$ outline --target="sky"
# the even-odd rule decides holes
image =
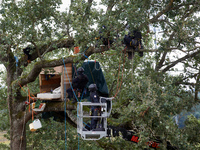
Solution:
[[[70,0],[62,0],[62,4],[63,3],[60,8],[59,10],[61,11],[65,11],[67,7],[68,9],[70,5]]]

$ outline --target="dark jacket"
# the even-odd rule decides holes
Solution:
[[[84,90],[85,87],[88,82],[89,81],[87,76],[84,74],[80,74],[82,75],[79,75],[75,78],[72,80],[72,85],[74,89]]]
[[[90,99],[92,103],[99,103],[99,97],[96,91],[92,91],[94,92],[90,92]]]

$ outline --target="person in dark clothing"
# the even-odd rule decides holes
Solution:
[[[88,81],[88,77],[84,74],[84,69],[81,67],[77,69],[78,76],[72,80],[72,85],[73,89],[71,88],[67,89],[68,97],[69,99],[74,98],[72,103],[73,103],[77,102],[76,98],[74,96],[73,91],[77,91],[78,93],[78,97],[80,97],[80,95],[83,91],[84,92],[85,87],[89,80]]]
[[[143,49],[142,40],[141,42],[142,37],[141,32],[136,30],[134,30],[131,34],[129,31],[128,35],[125,35],[124,39],[124,43],[127,47],[128,49],[132,49],[132,52],[128,52],[128,58],[131,59],[132,59],[133,55],[134,57],[134,52],[137,51],[138,51],[140,57],[144,56],[143,55],[143,52],[139,50],[142,49]]]
[[[108,46],[110,46],[113,42],[113,37],[110,36],[110,31],[106,28],[107,27],[103,25],[99,32],[99,37],[95,37],[95,38],[98,42],[99,40],[102,41],[103,45]]]
[[[24,47],[23,51],[27,58],[25,59],[27,59],[27,63],[30,63],[31,61],[31,56],[30,51],[34,49],[30,46],[29,46],[25,48]]]
[[[90,99],[92,103],[99,103],[99,96],[97,92],[97,89],[96,84],[90,84],[88,88],[90,92]],[[91,116],[98,116],[99,110],[100,112],[100,107],[98,106],[92,106],[91,109],[91,114],[92,112]],[[97,128],[98,118],[92,118],[91,121],[90,130],[96,129]]]

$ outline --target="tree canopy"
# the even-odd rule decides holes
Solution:
[[[166,149],[168,142],[181,149],[198,149],[200,145],[198,135],[199,120],[192,116],[186,121],[186,127],[180,130],[174,120],[174,116],[178,115],[183,111],[189,110],[199,103],[198,93],[200,89],[200,64],[199,66],[200,54],[199,38],[200,32],[199,19],[200,4],[199,0],[114,0],[103,0],[99,1],[93,0],[71,0],[70,5],[66,10],[60,11],[61,0],[2,0],[0,7],[0,63],[5,66],[6,84],[6,89],[7,95],[2,95],[0,102],[4,104],[7,102],[7,107],[9,115],[10,139],[10,149],[21,149],[25,150],[30,145],[26,144],[26,129],[24,126],[24,117],[26,124],[31,118],[31,112],[28,112],[24,104],[27,99],[21,88],[27,84],[31,91],[35,93],[39,92],[38,76],[42,68],[46,68],[58,66],[69,63],[79,63],[79,65],[86,59],[94,59],[100,61],[109,90],[110,96],[117,95],[113,101],[113,108],[111,116],[108,120],[108,124],[134,131],[139,135],[140,139],[138,144],[133,146],[120,138],[112,138],[111,142],[106,138],[94,143],[84,144],[80,145],[86,149],[90,146],[106,149],[120,149],[133,147],[136,149],[147,148],[146,142],[150,139],[160,139],[162,142],[161,149]],[[127,59],[124,48],[123,39],[127,29],[130,31],[137,30],[141,31],[144,48],[144,56],[140,58],[136,52],[132,60]],[[102,40],[95,40],[95,37],[99,37],[100,30],[103,37],[108,36],[115,40],[110,46],[101,48]],[[30,63],[27,63],[27,59],[23,50],[31,46],[30,56]],[[80,54],[71,55],[75,45],[80,47]],[[76,133],[72,134],[74,131],[67,130],[71,139],[77,139]],[[54,110],[55,105],[47,106],[49,111]],[[75,112],[68,110],[68,117]],[[156,34],[153,29],[160,29]],[[0,108],[5,111],[5,106]],[[60,111],[64,111],[63,106]],[[0,117],[2,113],[0,110]]]

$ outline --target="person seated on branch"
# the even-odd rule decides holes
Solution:
[[[84,69],[81,67],[77,69],[78,76],[72,80],[72,84],[73,90],[72,88],[68,88],[67,90],[68,96],[69,99],[74,98],[72,103],[73,103],[77,102],[76,98],[73,93],[73,91],[77,91],[78,93],[78,99],[83,91],[84,92],[85,87],[89,80],[88,81],[88,77],[84,74]]]
[[[97,92],[97,88],[96,84],[90,84],[88,88],[90,92],[90,99],[92,103],[99,103],[100,101],[99,96]],[[92,106],[91,109],[91,116],[98,116],[98,115],[100,111],[100,106]],[[90,130],[93,130],[97,128],[98,118],[95,118],[95,117],[91,119]]]
[[[31,51],[33,50],[33,46],[32,48],[30,45],[28,46],[27,47],[23,49],[23,51],[26,57],[27,63],[31,63]]]
[[[136,30],[133,30],[133,32],[129,32],[126,36],[125,34],[124,40],[124,44],[126,45],[128,50],[132,50],[130,51],[132,52],[128,51],[128,58],[131,59],[132,59],[132,56],[134,56],[134,52],[137,51],[138,51],[140,57],[144,56],[143,55],[143,52],[139,50],[142,49],[143,49],[142,38],[141,32]]]
[[[110,35],[110,31],[106,28],[107,27],[103,25],[100,31],[99,32],[99,37],[95,37],[95,40],[100,41],[102,41],[103,45],[101,46],[109,46],[113,43],[113,39]]]

